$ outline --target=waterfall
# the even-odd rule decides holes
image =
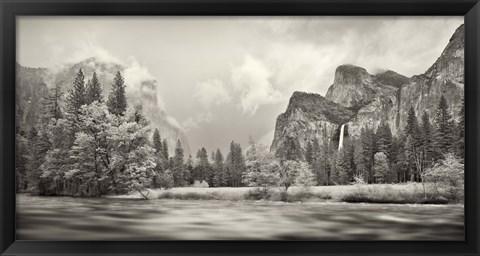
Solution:
[[[339,150],[343,147],[344,131],[344,125],[346,124],[342,124],[340,131],[339,143],[338,150]]]

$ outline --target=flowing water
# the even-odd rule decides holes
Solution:
[[[340,132],[339,143],[338,150],[339,150],[343,147],[344,135],[344,128],[345,124],[342,124],[341,127]]]
[[[404,205],[354,204],[334,202],[284,203],[283,202],[247,201],[187,200],[146,200],[102,198],[37,197],[25,195],[17,195],[17,239],[22,240],[210,240],[239,239],[332,240],[464,240],[464,208],[460,205]]]

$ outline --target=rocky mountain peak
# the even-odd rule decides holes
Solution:
[[[363,83],[368,79],[370,78],[370,75],[364,68],[348,64],[338,66],[335,72],[334,83],[334,84],[341,85],[359,85]]]
[[[425,72],[425,76],[429,78],[438,79],[448,79],[454,82],[463,84],[464,68],[464,49],[465,41],[464,28],[463,24],[457,28],[455,32],[450,39],[449,42],[436,62]]]

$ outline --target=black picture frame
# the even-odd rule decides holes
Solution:
[[[101,1],[87,0],[62,1],[58,0],[0,0],[1,24],[0,42],[1,46],[0,79],[0,153],[0,226],[0,255],[175,255],[363,255],[479,255],[479,207],[480,181],[478,173],[480,157],[479,153],[480,77],[480,4],[478,0],[281,0],[222,0],[105,0]],[[101,241],[66,242],[46,241],[15,241],[15,174],[15,84],[16,36],[15,19],[17,15],[209,15],[399,15],[460,15],[465,17],[465,93],[466,115],[465,200],[465,241],[454,242],[416,241],[377,241],[373,242],[353,241],[326,241],[322,242],[298,241],[154,241],[109,242]]]

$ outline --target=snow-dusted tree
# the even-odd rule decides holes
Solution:
[[[305,186],[310,186],[314,184],[314,176],[311,170],[306,162],[300,162],[291,160],[287,160],[282,163],[279,169],[279,181],[278,185],[284,187],[286,193],[290,186],[298,185]],[[303,178],[297,178],[301,176]]]
[[[108,139],[110,144],[114,149],[110,161],[110,169],[115,171],[114,179],[112,182],[112,186],[119,189],[136,190],[146,199],[149,197],[143,191],[150,186],[152,178],[155,174],[153,169],[156,167],[155,154],[155,149],[149,145],[149,141],[150,127],[143,122],[138,117],[138,113],[136,109],[129,109],[124,117],[118,117],[121,121],[118,126],[112,126],[109,130],[109,134]]]
[[[65,194],[65,187],[63,183],[64,175],[69,168],[70,163],[69,158],[69,152],[71,145],[72,137],[71,128],[71,123],[65,119],[60,119],[56,121],[52,119],[47,126],[46,132],[51,146],[50,147],[45,156],[45,160],[41,167],[42,173],[41,178],[47,183],[46,194],[51,194],[60,195]]]
[[[76,138],[73,146],[70,152],[71,158],[73,162],[71,168],[66,177],[70,180],[79,180],[80,182],[82,191],[85,190],[88,196],[101,196],[104,192],[105,183],[111,171],[109,164],[112,148],[107,139],[116,119],[116,117],[109,112],[105,104],[98,101],[94,101],[89,105],[82,106],[79,118],[80,126],[81,130],[76,133]]]
[[[422,174],[422,180],[434,184],[436,191],[439,186],[447,192],[450,193],[450,197],[457,197],[455,198],[463,197],[464,185],[464,164],[453,154],[447,154],[444,159],[437,163],[432,167],[425,170]]]
[[[260,188],[263,198],[265,198],[271,189],[277,185],[280,181],[279,172],[280,165],[275,159],[274,155],[270,153],[267,147],[263,145],[250,142],[252,143],[247,150],[246,153],[245,163],[246,169],[245,173],[243,177],[243,181],[247,186],[256,187]]]
[[[296,186],[301,186],[304,188],[308,188],[315,185],[315,176],[310,167],[307,163],[301,161],[298,167],[294,182]]]

